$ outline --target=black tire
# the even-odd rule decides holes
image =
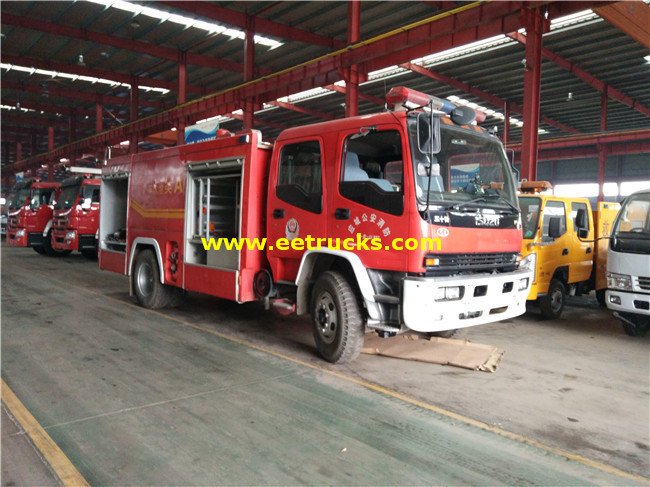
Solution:
[[[52,238],[53,238],[52,234],[52,230],[50,230],[44,240],[42,248],[43,248],[45,254],[51,257],[63,257],[69,255],[71,252],[71,250],[58,250],[53,248],[51,244]]]
[[[636,337],[640,337],[645,336],[650,328],[650,316],[644,316],[636,315],[628,313],[620,313],[623,317],[630,321],[630,322],[622,320],[621,321],[624,331],[630,336]]]
[[[175,303],[175,296],[179,293],[176,287],[165,285],[160,282],[160,276],[158,264],[156,256],[153,251],[146,249],[139,253],[137,257],[133,275],[133,284],[137,300],[141,306],[151,309],[156,309],[165,307]]]
[[[456,335],[459,330],[460,329],[450,329],[452,330],[447,330],[436,332],[430,332],[426,333],[427,336],[432,337],[451,338]]]
[[[312,294],[311,303],[312,329],[318,352],[326,360],[332,363],[344,363],[354,360],[359,354],[363,345],[365,328],[358,301],[353,289],[344,276],[336,271],[327,271],[322,274],[315,283]]]
[[[596,290],[596,297],[597,301],[602,308],[606,308],[606,289],[599,289],[601,290]]]
[[[566,290],[564,284],[558,279],[554,279],[551,280],[548,291],[546,295],[538,298],[538,303],[543,317],[547,319],[558,319],[562,313],[566,299]]]
[[[34,246],[33,248],[38,254],[45,255],[45,249],[42,247],[44,246]]]

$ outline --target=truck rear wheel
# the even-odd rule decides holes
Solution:
[[[650,316],[645,316],[637,315],[629,313],[621,313],[626,320],[621,319],[621,323],[625,332],[630,336],[639,337],[645,336],[650,328]]]
[[[177,294],[177,289],[172,286],[165,285],[160,282],[160,277],[157,259],[153,251],[146,249],[139,253],[136,261],[133,278],[133,282],[136,296],[139,303],[144,307],[152,309],[156,309],[165,307],[175,303],[175,298]]]
[[[354,360],[359,354],[364,342],[364,325],[358,301],[353,289],[342,274],[332,271],[327,271],[320,276],[314,286],[311,304],[312,328],[317,349],[323,358],[332,363],[343,363]]]
[[[542,315],[547,319],[556,319],[560,317],[562,313],[566,298],[566,291],[563,282],[558,279],[552,279],[549,285],[548,291],[546,295],[538,298],[538,302]]]

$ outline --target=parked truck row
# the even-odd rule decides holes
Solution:
[[[604,258],[593,240],[614,230],[610,249],[632,249],[641,256],[637,269],[648,270],[648,207],[643,221],[640,203],[623,223],[611,223],[617,207],[602,208],[594,218],[588,200],[555,198],[542,193],[538,183],[523,184],[519,195],[515,173],[499,140],[475,124],[476,111],[399,86],[386,94],[391,111],[287,129],[272,144],[264,142],[256,130],[234,133],[220,131],[213,140],[113,158],[103,163],[101,181],[75,178],[54,189],[45,206],[52,206],[51,227],[39,227],[26,244],[43,247],[49,232],[52,252],[90,249],[100,190],[99,226],[96,232],[99,268],[128,276],[132,293],[143,307],[158,308],[179,303],[185,291],[195,291],[243,303],[258,300],[283,312],[310,316],[316,347],[324,359],[337,364],[355,359],[362,347],[365,333],[372,330],[386,337],[412,330],[427,334],[449,335],[455,329],[494,322],[524,314],[527,301],[536,301],[545,317],[558,318],[567,295],[597,290],[604,296]],[[647,330],[649,291],[643,277],[632,279],[633,302],[642,318],[618,313],[639,334]],[[266,241],[264,246],[206,248],[205,242],[213,238]],[[396,239],[439,242],[438,247],[404,250],[393,244]],[[23,213],[36,213],[39,206],[31,205],[37,186],[23,193]],[[348,240],[353,245],[309,247],[303,243],[307,241]],[[608,282],[626,286],[623,278],[609,267]],[[608,293],[606,301],[626,306],[628,299]],[[379,238],[381,247],[368,250],[362,242]],[[298,245],[279,246],[281,240]]]

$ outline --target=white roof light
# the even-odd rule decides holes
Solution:
[[[135,15],[142,15],[157,19],[161,22],[173,22],[184,26],[187,28],[195,28],[203,30],[211,34],[213,33],[225,35],[231,38],[245,39],[245,33],[237,29],[225,27],[219,24],[193,18],[146,6],[143,6],[122,0],[88,0],[104,6],[108,8],[116,8],[133,13]],[[254,38],[255,43],[266,46],[273,49],[283,45],[283,43],[263,36],[255,35]]]

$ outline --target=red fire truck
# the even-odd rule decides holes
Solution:
[[[322,357],[334,363],[353,360],[362,348],[365,331],[376,330],[384,337],[410,330],[432,333],[497,321],[523,314],[533,271],[519,261],[522,235],[513,174],[500,141],[472,123],[474,111],[404,88],[392,89],[387,98],[391,104],[404,109],[287,129],[273,145],[264,143],[257,131],[243,132],[204,142],[111,159],[103,166],[99,240],[99,267],[130,276],[133,293],[144,307],[157,308],[177,301],[181,290],[196,291],[241,302],[260,300],[287,312],[310,314],[315,342]],[[211,238],[240,243],[246,238],[261,245],[205,249]]]
[[[64,180],[61,184],[61,191],[54,208],[52,235],[51,245],[53,249],[68,254],[72,251],[80,251],[85,257],[94,258],[97,254],[97,234],[99,222],[100,188],[100,179],[81,176],[76,176]]]
[[[58,251],[51,248],[51,231],[53,208],[60,191],[59,182],[42,182],[34,180],[27,180],[15,184],[15,195],[8,210],[7,243],[13,246],[31,247],[39,253],[44,253],[50,255],[58,255]]]

